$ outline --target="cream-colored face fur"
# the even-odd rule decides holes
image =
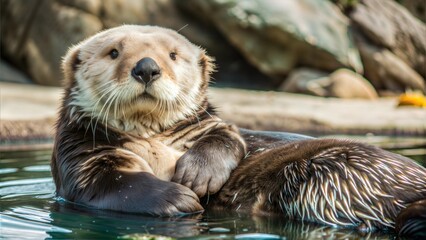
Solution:
[[[64,59],[63,67],[68,86],[72,87],[71,92],[72,113],[79,112],[99,122],[122,131],[130,132],[147,137],[195,113],[200,107],[201,102],[204,98],[205,90],[212,67],[211,59],[205,55],[204,51],[173,30],[150,26],[126,25],[101,32],[71,48]],[[149,84],[136,80],[131,73],[138,61],[147,57],[152,58],[161,69],[161,77]]]

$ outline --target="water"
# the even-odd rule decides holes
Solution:
[[[255,217],[230,211],[226,212],[208,211],[201,215],[177,218],[160,218],[88,209],[76,206],[59,199],[55,199],[54,192],[55,187],[50,174],[50,150],[0,152],[0,186],[1,220],[0,233],[2,239],[116,239],[131,234],[156,234],[185,239],[323,239],[393,239],[394,235],[390,233],[378,233],[359,235],[356,231],[349,229],[341,229],[292,221],[277,217]],[[409,156],[423,161],[426,156],[423,149],[423,154]],[[412,149],[405,149],[407,153],[413,153]]]

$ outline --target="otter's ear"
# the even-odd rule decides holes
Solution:
[[[208,82],[210,81],[210,77],[211,73],[215,71],[215,69],[214,58],[211,57],[207,55],[205,50],[202,50],[198,60],[199,66],[200,66],[203,79],[204,80]]]
[[[71,81],[74,76],[76,70],[81,62],[80,56],[80,50],[78,45],[74,46],[68,50],[67,54],[64,57],[62,61],[62,69],[64,74],[65,80],[67,82]]]

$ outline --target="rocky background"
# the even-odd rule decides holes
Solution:
[[[410,89],[425,92],[426,62],[426,4],[423,0],[231,0],[33,0],[1,0],[1,70],[14,66],[25,74],[21,79],[43,85],[60,86],[61,80],[60,60],[69,46],[103,29],[127,23],[158,25],[178,30],[191,41],[206,48],[209,54],[216,58],[218,70],[214,77],[217,86],[275,90],[326,97],[375,99],[379,96],[396,95]],[[9,78],[5,74],[2,79]]]

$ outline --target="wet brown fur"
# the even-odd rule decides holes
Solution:
[[[403,219],[398,220],[399,213],[408,206],[426,198],[426,169],[413,161],[403,156],[385,151],[379,148],[356,142],[346,140],[326,139],[309,139],[283,144],[278,147],[257,152],[249,147],[249,151],[254,151],[255,155],[249,155],[238,167],[211,204],[216,207],[225,207],[241,211],[248,211],[254,214],[272,214],[281,213],[291,218],[340,226],[358,227],[362,230],[370,231],[376,229],[393,228],[396,221],[400,222],[398,229],[405,224],[407,220]],[[421,214],[415,214],[426,220],[426,211]],[[416,212],[408,209],[408,216]],[[257,144],[258,149],[264,149]]]
[[[130,58],[131,52],[123,48],[137,49],[137,42],[132,38],[113,38],[121,33],[117,31],[90,39],[71,49],[65,58],[63,64],[66,86],[59,119],[57,123],[57,132],[52,160],[52,172],[57,188],[57,194],[70,201],[98,208],[129,212],[136,212],[157,215],[171,215],[198,211],[202,210],[198,197],[217,192],[227,179],[231,171],[245,155],[245,143],[239,135],[237,127],[226,123],[216,116],[214,110],[210,107],[206,98],[206,91],[213,66],[211,59],[202,50],[183,39],[175,39],[172,31],[153,27],[126,26],[122,29],[140,30],[144,34],[151,28],[157,31],[147,35],[152,38],[158,31],[160,41],[155,44],[159,50],[146,50],[145,56],[153,56],[161,67],[163,77],[179,85],[178,73],[171,69],[174,63],[169,57],[169,53],[181,49],[180,53],[184,58],[186,53],[200,56],[192,62],[183,58],[184,63],[175,64],[192,64],[194,80],[190,82],[195,87],[199,85],[195,99],[197,107],[192,114],[173,122],[163,118],[165,124],[154,124],[161,119],[160,115],[147,116],[147,112],[136,112],[126,121],[153,121],[154,127],[143,136],[133,130],[129,132],[119,129],[120,125],[111,127],[105,114],[99,113],[107,123],[89,115],[98,110],[86,111],[84,107],[75,106],[76,99],[97,91],[102,81],[109,80],[113,84],[135,84],[136,80],[127,78],[132,67],[138,59]],[[99,64],[110,63],[114,74],[106,79],[80,79],[81,85],[76,79],[79,74],[90,74],[91,68],[97,62],[93,58],[99,58]],[[121,54],[121,58],[113,61],[107,57],[111,48],[116,48]],[[177,101],[172,103],[176,107],[186,108],[190,103]],[[92,40],[103,49],[99,55],[91,46]],[[185,95],[191,90],[186,85],[179,90]],[[112,47],[105,46],[101,39],[106,39]],[[85,51],[94,51],[93,55],[88,55]],[[187,47],[173,46],[173,44],[181,44]],[[89,85],[89,90],[84,89],[85,84]],[[172,46],[168,52],[166,46]],[[116,114],[111,119],[116,120]]]

